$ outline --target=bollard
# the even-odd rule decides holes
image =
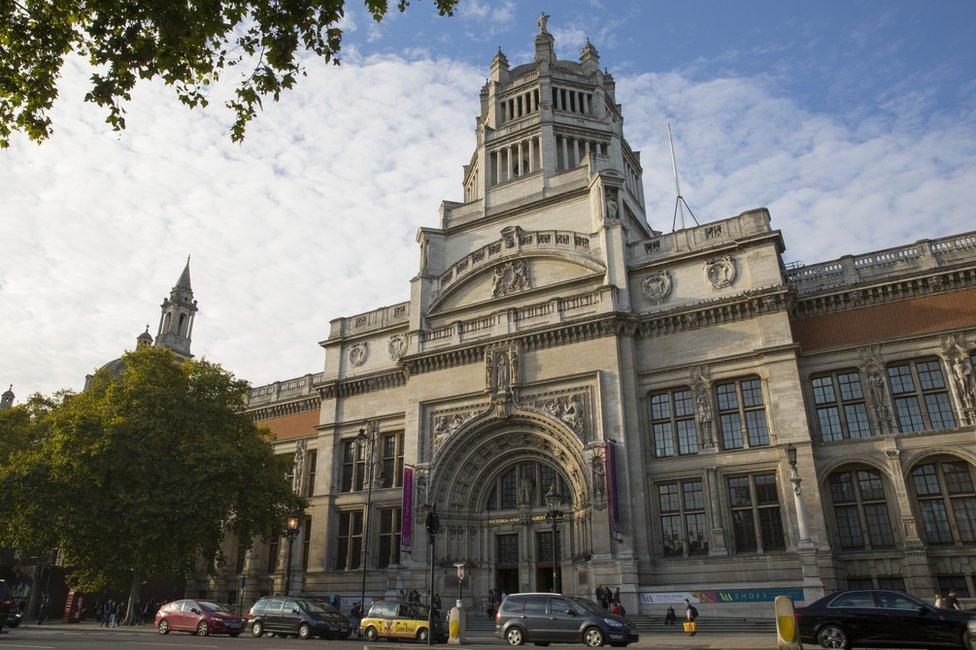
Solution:
[[[465,637],[466,619],[466,615],[461,600],[456,600],[456,606],[451,609],[449,613],[449,638],[448,643],[457,645],[468,643]]]
[[[777,650],[803,650],[798,629],[793,601],[788,596],[776,596],[774,603],[774,609],[776,618],[777,636]]]

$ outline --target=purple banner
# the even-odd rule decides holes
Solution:
[[[412,547],[412,531],[414,504],[413,502],[414,478],[414,471],[412,467],[404,466],[403,471],[403,482],[401,508],[401,548],[409,552]]]
[[[618,498],[615,453],[615,444],[612,442],[604,442],[604,449],[606,492],[608,500],[608,508],[610,519],[610,524],[611,532],[619,535],[621,531],[619,513],[619,502]]]

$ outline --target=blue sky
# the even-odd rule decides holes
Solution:
[[[499,44],[513,65],[530,61],[537,14],[545,9],[560,57],[575,59],[587,35],[617,80],[617,100],[623,107],[625,137],[641,154],[648,220],[658,230],[670,229],[674,202],[666,123],[674,122],[684,195],[703,222],[766,205],[786,244],[785,258],[809,263],[974,230],[976,197],[976,2],[834,2],[519,2],[464,0],[455,18],[437,18],[429,0],[415,0],[407,11],[376,25],[357,4],[344,20],[346,43],[341,67],[309,61],[307,76],[277,104],[269,102],[253,122],[243,145],[230,143],[231,116],[222,104],[233,89],[237,70],[212,88],[209,108],[190,112],[160,82],[140,83],[127,107],[127,131],[118,135],[105,126],[103,112],[82,101],[91,71],[81,59],[70,57],[63,71],[51,140],[39,146],[17,137],[0,159],[0,385],[13,381],[17,395],[81,387],[84,375],[132,346],[147,322],[155,334],[160,302],[174,284],[188,253],[200,311],[194,329],[194,352],[220,362],[256,385],[320,370],[330,320],[405,300],[420,259],[414,237],[419,226],[435,226],[439,201],[461,199],[461,169],[472,153],[479,93]]]

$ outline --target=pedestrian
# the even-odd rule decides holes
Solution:
[[[339,593],[335,594],[332,600],[332,605],[335,609],[339,610],[341,605],[341,598],[339,594],[337,594]]]
[[[610,613],[617,616],[623,616],[623,609],[619,602],[612,602],[610,609]]]
[[[676,616],[674,608],[670,605],[669,605],[666,612],[665,621],[665,626],[674,626],[676,620]]]
[[[699,614],[698,610],[690,603],[689,599],[685,598],[684,602],[686,609],[686,616],[685,631],[687,631],[690,636],[695,636],[697,632],[696,627],[696,619],[698,618]]]
[[[37,616],[37,625],[41,625],[46,620],[47,614],[47,610],[49,603],[49,596],[45,593],[42,598],[38,611]]]
[[[943,607],[947,609],[951,609],[959,611],[962,609],[957,597],[957,593],[955,588],[950,588],[946,596],[943,600]]]
[[[353,606],[350,613],[350,618],[354,631],[357,636],[360,636],[360,623],[363,616],[363,610],[361,602],[357,601]]]
[[[439,613],[441,609],[442,603],[441,598],[438,593],[434,593],[432,599],[433,606],[435,614],[435,616],[439,616]]]
[[[620,603],[620,587],[618,586],[615,591],[613,596],[614,602],[619,603]]]
[[[943,608],[943,599],[942,594],[937,592],[934,597],[934,606],[939,609]]]
[[[601,607],[604,607],[604,593],[602,584],[596,587],[595,594],[597,603],[599,603]]]

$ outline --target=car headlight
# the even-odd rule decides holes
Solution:
[[[609,626],[614,627],[625,627],[624,624],[614,619],[604,618],[604,622]]]

